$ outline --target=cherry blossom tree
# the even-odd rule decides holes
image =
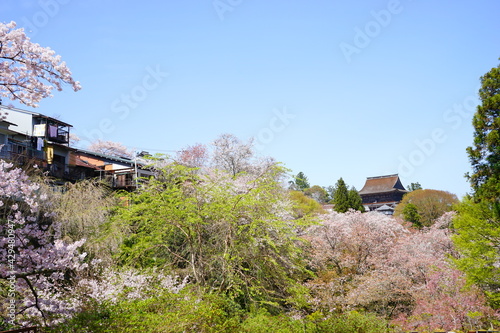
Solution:
[[[88,148],[88,150],[98,153],[102,154],[116,157],[133,158],[133,153],[126,147],[120,143],[111,141],[97,140],[91,144]]]
[[[68,315],[78,306],[76,300],[71,300],[71,280],[75,273],[87,267],[83,262],[85,255],[78,252],[85,240],[67,243],[60,238],[60,225],[54,223],[50,213],[44,212],[45,196],[39,192],[39,185],[29,180],[27,174],[0,159],[0,283],[8,287],[9,293],[2,293],[2,308],[1,315],[5,322],[18,325],[38,323],[50,324]]]
[[[360,277],[371,273],[378,267],[378,263],[386,261],[390,250],[398,238],[408,232],[405,228],[392,218],[376,212],[363,213],[352,210],[346,213],[333,212],[323,216],[323,220],[320,225],[309,228],[307,237],[310,241],[311,251],[310,264],[317,272],[318,278],[307,283],[313,293],[313,302],[319,309],[329,311],[333,309],[340,310],[349,310],[359,304],[354,300],[347,301],[350,292],[355,293],[357,283],[360,283]]]
[[[51,93],[54,87],[59,91],[62,90],[62,84],[70,84],[74,91],[81,89],[80,83],[72,78],[72,74],[65,62],[61,60],[61,57],[48,47],[43,47],[36,43],[31,42],[30,38],[26,36],[23,28],[16,29],[16,23],[13,21],[9,23],[0,23],[0,95],[32,107],[38,107],[37,103],[44,98],[51,97]]]
[[[91,299],[100,302],[108,302],[115,304],[122,300],[143,299],[152,297],[160,292],[178,293],[188,284],[189,276],[185,276],[182,280],[177,276],[167,275],[161,272],[152,271],[148,272],[142,272],[138,270],[130,268],[119,270],[115,268],[105,267],[101,273],[91,277],[82,279],[77,283],[83,292],[83,298]],[[96,264],[93,266],[97,267],[100,265]]]
[[[414,287],[412,293],[415,305],[410,315],[402,313],[393,322],[399,325],[406,330],[433,331],[439,329],[443,329],[448,331],[455,330],[467,331],[468,330],[474,330],[485,325],[492,319],[498,318],[498,314],[491,307],[487,306],[487,302],[483,293],[475,286],[467,286],[464,274],[448,265],[440,267],[435,266],[427,272],[425,283]]]
[[[188,146],[177,153],[177,157],[176,159],[179,163],[188,167],[196,168],[200,168],[204,167],[208,159],[208,151],[206,146],[202,144],[196,144],[192,146]]]
[[[233,176],[235,176],[240,173],[246,173],[258,176],[267,172],[276,162],[273,158],[260,156],[257,155],[254,150],[254,141],[252,137],[246,142],[232,134],[222,134],[211,144],[211,156],[210,167],[213,169],[221,170],[226,172]]]
[[[212,161],[213,167],[220,170],[224,170],[234,176],[241,172],[248,172],[252,165],[251,160],[254,156],[253,145],[253,141],[251,138],[247,143],[243,142],[238,138],[232,134],[222,134],[212,144],[213,148]]]
[[[446,213],[436,221],[432,227],[419,230],[405,228],[394,218],[373,212],[363,214],[351,211],[347,213],[332,213],[324,217],[321,224],[310,229],[308,235],[311,246],[310,264],[316,270],[317,278],[306,283],[313,295],[312,302],[315,309],[326,311],[345,311],[355,309],[361,309],[376,313],[392,320],[396,324],[407,330],[459,329],[474,328],[494,317],[495,313],[487,304],[479,289],[473,287],[467,288],[463,274],[453,267],[450,257],[458,256],[450,237],[449,226],[453,217],[453,212]]]

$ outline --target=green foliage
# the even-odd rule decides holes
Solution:
[[[242,313],[241,308],[227,297],[211,293],[199,294],[187,291],[180,294],[165,294],[143,300],[127,301],[125,300],[117,304],[89,304],[85,310],[67,322],[53,328],[52,332],[67,333],[77,332],[81,333],[122,332],[139,332],[143,333],[164,332],[235,332],[240,324]]]
[[[239,332],[258,333],[263,333],[274,332],[278,333],[299,332],[305,332],[302,322],[298,320],[295,320],[285,315],[279,315],[273,316],[263,309],[255,313],[251,313],[245,320],[241,325]]]
[[[350,207],[350,203],[348,189],[346,184],[342,178],[340,178],[337,182],[335,186],[335,195],[333,199],[334,210],[338,212],[343,213],[348,211]]]
[[[494,205],[486,201],[477,203],[470,199],[466,199],[456,207],[457,214],[453,221],[453,227],[456,233],[453,237],[454,243],[461,255],[455,262],[459,268],[466,273],[469,282],[480,286],[486,293],[493,307],[500,308],[500,268],[498,264],[500,261],[500,219],[498,213],[493,210]]]
[[[320,312],[316,312],[306,316],[301,319],[295,319],[284,315],[272,316],[264,311],[259,311],[258,313],[252,314],[242,323],[240,332],[263,333],[271,332],[290,333],[366,333],[376,333],[393,332],[389,329],[386,321],[377,317],[372,314],[364,314],[354,311],[343,314],[330,314],[326,315]]]
[[[418,212],[418,209],[416,205],[412,203],[408,203],[403,209],[402,211],[403,217],[406,221],[413,223],[414,226],[418,228],[422,228],[421,217]]]
[[[195,175],[186,168],[175,164],[162,170],[162,174],[138,192],[129,194],[130,205],[119,210],[115,218],[116,223],[120,225],[124,239],[118,258],[122,264],[138,267],[160,267],[184,276],[188,274],[197,285],[228,294],[246,308],[254,304],[264,304],[270,308],[279,308],[295,300],[294,294],[304,292],[298,288],[300,281],[309,276],[303,260],[296,231],[307,224],[306,220],[291,220],[293,214],[287,191],[280,186],[280,178],[286,171],[275,164],[265,172],[255,177],[244,173],[233,176],[224,172],[217,172],[204,176]]]
[[[358,192],[354,187],[349,190],[346,184],[341,177],[337,182],[333,190],[334,196],[332,202],[334,206],[334,210],[340,213],[344,213],[351,209],[352,209],[364,212],[365,210],[362,204],[362,200]]]
[[[304,193],[307,196],[312,198],[321,204],[325,204],[329,201],[329,197],[328,193],[324,188],[317,185],[315,185],[305,190]]]
[[[313,332],[350,333],[376,333],[393,332],[388,326],[387,322],[373,314],[366,314],[354,311],[352,311],[337,316],[333,315],[318,324],[317,329]]]
[[[500,308],[500,270],[499,265],[500,257],[500,102],[500,64],[481,77],[481,87],[479,91],[480,103],[473,118],[474,136],[473,145],[466,149],[474,172],[466,175],[474,191],[472,199],[466,198],[458,207],[458,212],[453,225],[457,232],[453,239],[462,256],[457,261],[458,267],[466,273],[469,282],[479,285],[486,293],[492,305],[496,308]]]
[[[493,68],[481,78],[481,87],[479,91],[479,96],[482,104],[478,106],[472,122],[474,129],[474,139],[473,146],[466,149],[473,169],[473,173],[467,175],[473,189],[475,191],[474,196],[476,200],[486,200],[500,204],[500,65]]]
[[[456,195],[446,191],[427,189],[419,189],[405,194],[401,202],[396,206],[394,214],[396,216],[404,217],[404,210],[408,212],[407,205],[411,204],[413,207],[409,208],[410,216],[414,220],[418,217],[418,226],[431,226],[435,221],[437,219],[445,213],[452,210],[454,205],[458,203]],[[413,214],[416,207],[417,215]]]
[[[324,212],[320,203],[313,199],[307,196],[301,191],[290,191],[289,195],[294,204],[293,210],[296,218],[301,218],[306,216],[310,216]]]
[[[303,172],[299,172],[294,178],[294,180],[290,182],[293,189],[301,191],[305,191],[306,189],[310,188],[310,185],[307,177]]]
[[[414,191],[420,189],[422,189],[422,187],[420,183],[418,182],[414,183],[411,183],[408,187],[407,189],[409,192]]]
[[[349,204],[350,208],[356,210],[363,212],[365,211],[365,209],[362,203],[362,199],[357,190],[354,187],[349,190],[348,194]]]
[[[235,303],[229,298],[221,294],[205,293],[200,295],[191,291],[185,291],[178,295],[174,294],[163,294],[156,297],[144,300],[129,301],[125,300],[115,305],[91,303],[86,306],[85,310],[66,322],[46,330],[46,332],[71,333],[75,332],[82,333],[130,333],[138,332],[145,333],[160,332],[164,333],[173,332],[232,333],[236,332],[263,333],[271,332],[278,333],[375,333],[393,332],[389,329],[386,321],[371,314],[364,314],[353,311],[343,314],[325,314],[318,312],[299,318],[295,318],[285,314],[273,315],[264,309],[260,309],[253,312],[246,313]]]

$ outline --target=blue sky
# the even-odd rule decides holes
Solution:
[[[84,88],[76,94],[68,88],[41,103],[37,111],[75,125],[73,131],[82,139],[81,147],[98,138],[119,142],[133,149],[155,152],[175,151],[197,143],[207,144],[223,133],[231,133],[245,140],[254,136],[260,154],[272,156],[296,173],[303,171],[313,185],[332,186],[341,176],[350,185],[361,189],[367,177],[399,173],[404,185],[419,181],[424,188],[446,190],[461,196],[470,190],[464,174],[471,169],[464,149],[473,142],[472,115],[478,102],[479,77],[498,64],[500,55],[500,2],[491,0],[463,1],[395,0],[349,1],[345,0],[291,1],[238,0],[130,1],[88,0],[1,0],[0,7],[1,21],[15,21],[26,30],[33,41],[53,49],[62,56]]]

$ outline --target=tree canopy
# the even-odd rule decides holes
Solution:
[[[415,223],[417,227],[425,226],[429,226],[433,224],[435,220],[445,213],[453,209],[453,205],[458,203],[458,199],[455,194],[446,191],[427,189],[419,189],[405,194],[401,202],[396,206],[394,215],[409,219],[407,221]],[[409,204],[411,208],[407,208]]]
[[[321,204],[326,204],[329,200],[329,196],[327,191],[322,187],[318,185],[314,185],[311,187],[307,188],[304,192],[305,195],[312,198]]]
[[[188,276],[198,285],[229,294],[245,308],[256,302],[270,302],[279,307],[280,300],[288,298],[301,288],[295,282],[307,276],[307,271],[301,261],[296,230],[300,225],[300,220],[294,220],[291,202],[288,197],[288,192],[279,184],[285,170],[277,165],[269,166],[265,173],[254,175],[243,173],[233,174],[232,170],[214,170],[202,175],[192,174],[187,167],[172,165],[160,171],[163,175],[151,181],[139,191],[129,194],[130,205],[119,210],[115,221],[123,226],[124,240],[119,256],[121,263],[139,268],[157,267]]]
[[[362,212],[365,210],[362,204],[362,200],[359,194],[355,188],[352,188],[349,190],[344,180],[341,177],[336,183],[333,192],[333,197],[332,202],[334,206],[334,210],[337,212],[344,213],[351,209],[357,210]]]
[[[414,183],[411,183],[407,188],[407,190],[411,192],[412,191],[419,190],[417,189],[422,189],[422,187],[420,183],[418,182]]]
[[[467,149],[473,172],[467,175],[473,190],[473,195],[465,199],[457,208],[457,215],[453,222],[453,227],[456,232],[453,238],[455,245],[462,255],[455,262],[467,275],[469,282],[480,286],[488,296],[491,303],[495,308],[500,308],[500,274],[499,270],[500,264],[500,116],[500,66],[497,66],[481,77],[481,87],[479,91],[481,102],[477,109],[472,122],[474,129],[474,144]]]
[[[11,100],[16,100],[26,105],[34,107],[44,98],[51,96],[52,89],[62,90],[62,84],[70,84],[74,91],[78,91],[81,87],[79,82],[74,80],[71,72],[59,55],[49,48],[32,42],[26,35],[23,29],[16,29],[16,23],[12,21],[9,23],[0,23],[0,95],[8,98]]]
[[[311,187],[309,181],[307,177],[303,172],[299,172],[290,183],[290,185],[291,189],[295,190],[304,191],[310,188]]]
[[[135,153],[131,151],[121,143],[110,141],[99,140],[92,142],[88,149],[89,150],[98,153],[110,156],[125,158],[133,158]]]
[[[500,202],[500,65],[493,68],[487,73],[481,77],[481,87],[479,91],[479,95],[481,102],[474,115],[472,123],[474,128],[474,138],[473,145],[467,148],[467,152],[470,160],[473,171],[468,177],[472,187],[476,200],[485,200],[494,202],[498,205]]]

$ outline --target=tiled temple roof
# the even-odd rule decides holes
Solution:
[[[359,192],[360,195],[363,195],[375,193],[394,192],[394,191],[403,192],[407,192],[401,182],[398,175],[394,174],[395,175],[391,175],[372,177],[368,177],[364,186]]]

